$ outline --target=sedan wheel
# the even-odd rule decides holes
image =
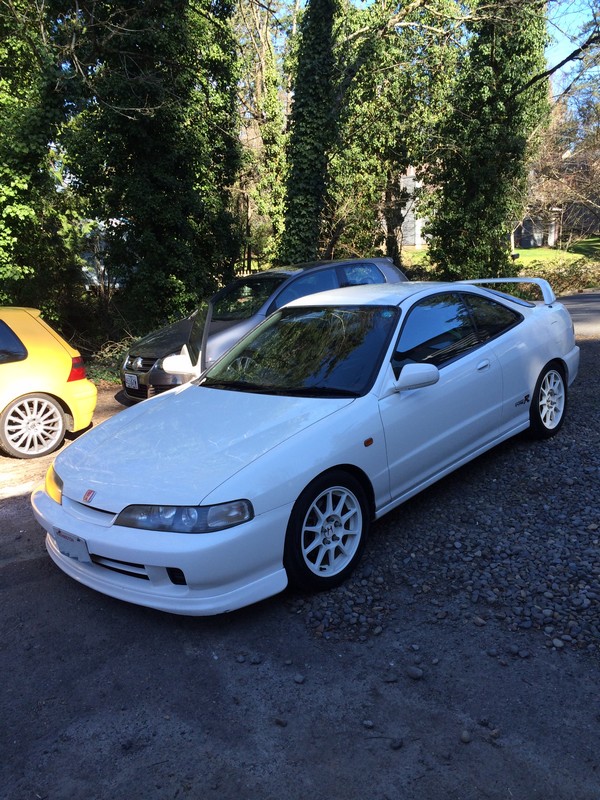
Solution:
[[[57,449],[63,441],[65,433],[65,417],[61,408],[53,398],[43,394],[32,394],[15,400],[5,409],[0,418],[0,447],[10,455],[21,458],[31,458],[46,455]]]
[[[549,366],[543,371],[537,382],[530,412],[531,432],[537,438],[549,438],[558,432],[563,423],[565,415],[567,402],[567,388],[562,368],[555,366]]]
[[[290,581],[303,590],[327,589],[342,583],[358,563],[364,549],[369,526],[369,511],[364,490],[358,481],[348,474],[340,471],[334,471],[318,478],[305,489],[294,506],[288,527],[285,546],[284,563]]]

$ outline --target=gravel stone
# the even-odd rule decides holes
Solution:
[[[407,668],[406,672],[407,676],[414,680],[419,680],[423,678],[424,674],[423,670],[417,666],[412,665]]]

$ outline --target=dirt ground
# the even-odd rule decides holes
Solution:
[[[448,603],[449,614],[436,625],[406,587],[399,599],[394,623],[366,641],[329,641],[307,628],[296,599],[286,593],[249,608],[218,618],[182,618],[119,602],[81,586],[58,570],[45,553],[42,534],[30,511],[29,496],[53,458],[19,461],[0,456],[0,670],[3,678],[0,699],[0,797],[6,800],[180,800],[184,799],[351,800],[600,800],[600,650],[550,649],[538,630],[510,631],[491,616],[484,627]],[[96,422],[122,410],[113,387],[100,390]],[[390,516],[392,526],[401,524],[400,514]]]

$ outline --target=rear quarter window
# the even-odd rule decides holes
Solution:
[[[18,362],[26,359],[28,354],[25,346],[5,321],[0,320],[0,364]]]
[[[485,342],[509,330],[523,320],[523,315],[497,302],[477,295],[465,295],[464,299],[472,312],[480,341]]]
[[[342,274],[341,286],[346,286],[372,284],[377,284],[385,282],[382,272],[373,264],[365,263],[363,264],[355,264],[342,266],[339,268]]]

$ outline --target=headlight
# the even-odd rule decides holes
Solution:
[[[45,480],[45,492],[57,503],[62,505],[62,498],[63,482],[54,469],[53,463],[47,470]]]
[[[212,506],[170,506],[136,505],[128,506],[118,516],[114,524],[120,526],[159,531],[165,531],[185,533],[208,533],[221,530],[235,526],[251,520],[254,515],[251,503],[246,500],[239,500]]]

